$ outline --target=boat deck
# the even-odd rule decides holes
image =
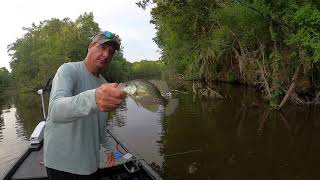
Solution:
[[[12,179],[18,180],[19,179],[47,179],[47,175],[45,167],[43,164],[43,150],[42,148],[38,151],[32,151],[30,154],[19,167],[12,177]]]
[[[5,180],[46,180],[48,179],[45,167],[43,163],[43,146],[42,145],[31,148],[29,148],[24,154],[16,163],[15,165],[5,178]],[[139,160],[138,166],[141,169],[133,173],[129,173],[126,169],[123,164],[119,164],[115,166],[110,168],[100,169],[98,171],[99,179],[104,180],[130,180],[135,179],[144,180],[157,179],[161,179],[151,168],[148,164],[144,161]],[[113,141],[114,148],[124,154],[127,152],[133,153],[136,158],[138,156],[132,151],[128,151],[128,149],[120,147],[116,136],[110,137]],[[131,162],[126,163],[130,168],[130,163],[132,165],[136,163]]]

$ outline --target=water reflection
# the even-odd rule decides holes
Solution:
[[[36,126],[43,118],[42,113],[41,100],[39,96],[35,93],[24,93],[26,94],[21,94],[16,97],[15,100],[15,105],[17,108],[16,117],[17,121],[23,128],[20,133],[24,136],[26,137],[30,137],[33,131]],[[45,95],[46,99],[46,107],[48,107],[47,101],[48,97],[46,96]]]
[[[0,142],[2,142],[4,138],[3,131],[4,131],[6,127],[5,126],[5,121],[4,119],[6,114],[9,113],[10,113],[10,109],[12,105],[13,100],[12,98],[8,98],[8,96],[0,96],[0,109],[1,107],[0,112]]]
[[[1,97],[1,107],[0,130],[0,180],[4,175],[4,174],[19,157],[23,153],[24,153],[28,146],[28,140],[33,130],[37,124],[38,120],[41,116],[41,111],[36,107],[40,107],[38,103],[39,97],[34,94],[22,94],[17,96],[7,96]]]
[[[15,117],[16,112],[16,108],[14,106],[9,109],[2,110],[3,113],[0,122],[2,121],[2,126],[0,126],[0,160],[0,179],[8,169],[17,159],[25,150],[27,146],[27,143],[26,138],[21,132],[23,128],[16,120]]]
[[[3,132],[2,132],[4,128],[4,115],[1,110],[0,115],[0,142],[2,142],[3,138]]]
[[[265,180],[273,179],[285,180],[300,179],[309,180],[320,179],[318,168],[320,144],[320,129],[319,108],[295,107],[288,107],[282,112],[270,110],[268,106],[264,104],[259,95],[252,89],[234,86],[222,85],[211,87],[225,97],[223,100],[209,99],[193,95],[191,88],[192,84],[180,83],[170,88],[176,90],[172,98],[179,98],[179,106],[171,116],[166,116],[160,111],[153,113],[139,106],[129,97],[115,112],[110,113],[111,117],[109,123],[122,139],[151,164],[167,179],[210,179]],[[1,112],[0,125],[0,170],[8,166],[26,147],[28,138],[39,121],[42,117],[40,98],[35,94],[17,96],[14,100],[8,100],[10,105],[1,102],[2,110],[9,108],[10,112]]]
[[[128,98],[126,111],[119,109],[117,113],[122,114],[122,120],[127,125],[120,127],[115,127],[121,137],[138,150],[142,156],[168,179],[241,179],[245,180],[256,179],[319,179],[320,175],[317,170],[320,155],[317,153],[320,147],[320,142],[316,139],[320,138],[320,123],[318,119],[319,113],[317,109],[313,108],[290,107],[282,112],[273,111],[267,106],[253,89],[224,85],[216,87],[219,92],[226,98],[222,100],[208,99],[193,95],[188,88],[178,90],[183,91],[189,91],[189,93],[175,93],[175,97],[179,98],[179,106],[173,115],[166,117],[160,114],[143,111]]]
[[[161,133],[161,120],[163,116],[161,113],[154,113],[147,110],[139,106],[135,103],[133,99],[127,97],[126,102],[126,108],[123,107],[118,109],[117,112],[118,115],[113,117],[110,121],[115,125],[119,121],[121,122],[120,126],[113,126],[113,130],[117,132],[117,134],[138,153],[149,162],[153,162],[161,165],[163,159],[159,156],[158,147],[159,133]],[[121,119],[117,119],[118,116]],[[123,117],[127,117],[124,120]],[[125,126],[121,126],[123,123]]]
[[[320,176],[316,170],[312,171],[317,165],[317,160],[320,156],[314,151],[320,148],[318,141],[314,140],[320,137],[319,130],[313,127],[314,121],[319,113],[311,109],[300,108],[292,108],[280,113],[273,111],[263,104],[258,95],[252,90],[230,87],[225,87],[224,95],[232,98],[221,101],[209,101],[199,98],[195,99],[189,95],[180,97],[181,107],[174,115],[164,119],[163,130],[160,143],[162,143],[160,153],[164,157],[163,170],[167,179],[295,179],[299,177],[305,179],[318,179]],[[164,155],[180,152],[185,152],[194,149],[201,149],[201,152],[196,152],[174,157],[169,157]]]
[[[109,121],[108,120],[108,124],[112,127],[122,127],[126,125],[127,113],[128,109],[127,106],[128,108],[126,101],[122,101],[124,102],[120,105],[121,106],[114,111],[115,112],[110,112],[109,114],[109,118],[113,119]]]

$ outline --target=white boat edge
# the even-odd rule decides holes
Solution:
[[[44,133],[45,121],[41,121],[36,127],[30,137],[30,145],[36,145],[41,143],[44,137]]]

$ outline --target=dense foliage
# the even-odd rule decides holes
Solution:
[[[318,69],[320,41],[320,2],[313,0],[279,0],[275,1],[257,0],[215,0],[211,1],[203,0],[142,0],[136,4],[145,9],[149,4],[153,4],[151,12],[152,16],[152,21],[155,25],[157,30],[155,41],[162,50],[162,58],[167,66],[167,72],[175,74],[181,74],[187,79],[199,79],[205,81],[217,80],[222,81],[233,81],[258,86],[263,89],[272,106],[276,106],[280,99],[292,85],[297,88],[290,88],[294,90],[289,94],[311,94],[311,98],[315,98],[316,94],[319,90],[319,78]],[[300,96],[299,100],[303,101]]]
[[[0,93],[2,93],[7,87],[11,85],[11,81],[10,83],[11,78],[10,74],[8,70],[6,68],[2,67],[1,69],[0,67]]]
[[[160,61],[153,61],[144,60],[137,62],[133,62],[132,65],[132,75],[134,79],[147,77],[150,78],[159,78],[161,75],[162,62]]]
[[[85,13],[77,18],[75,21],[71,21],[68,17],[62,20],[56,19],[45,20],[39,23],[39,25],[32,24],[31,28],[23,28],[27,31],[24,35],[9,46],[8,51],[12,58],[10,65],[12,69],[12,75],[18,90],[21,91],[32,91],[42,87],[50,77],[53,77],[56,71],[61,64],[68,62],[84,60],[90,40],[94,35],[101,31],[97,23],[93,20],[94,18],[92,13]],[[135,77],[151,76],[156,74],[160,74],[159,63],[151,61],[145,61],[133,63],[128,62],[123,56],[122,50],[121,50],[115,54],[112,61],[102,74],[110,82],[121,82],[129,80]]]
[[[98,24],[94,22],[92,13],[85,13],[77,18],[74,22],[67,18],[62,20],[56,19],[47,20],[43,21],[38,25],[33,24],[31,28],[23,28],[27,31],[23,37],[18,39],[10,45],[8,51],[12,58],[11,65],[13,77],[19,91],[32,90],[42,87],[49,78],[53,77],[58,67],[62,64],[67,62],[83,60],[86,55],[88,46],[91,38],[100,31]],[[113,79],[118,81],[127,78],[130,72],[128,71],[129,63],[123,58],[122,50],[116,53],[110,66],[103,74],[108,79]]]

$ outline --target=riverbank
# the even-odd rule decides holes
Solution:
[[[301,78],[298,80],[294,80],[292,84],[286,89],[282,89],[281,94],[277,100],[278,104],[275,106],[271,104],[270,99],[271,95],[266,88],[267,86],[262,82],[252,80],[250,81],[243,81],[235,79],[231,80],[227,77],[218,77],[221,79],[217,79],[208,81],[196,79],[184,79],[184,76],[180,75],[176,75],[178,76],[173,76],[177,84],[181,83],[186,82],[191,86],[193,93],[196,94],[201,95],[208,98],[215,98],[219,99],[224,98],[217,89],[219,86],[219,84],[224,84],[240,86],[255,89],[256,92],[260,93],[265,103],[269,105],[272,109],[279,110],[286,105],[293,106],[303,106],[308,107],[313,106],[318,107],[320,104],[320,93],[316,93],[314,89],[310,84],[311,84],[310,80],[305,79]]]

